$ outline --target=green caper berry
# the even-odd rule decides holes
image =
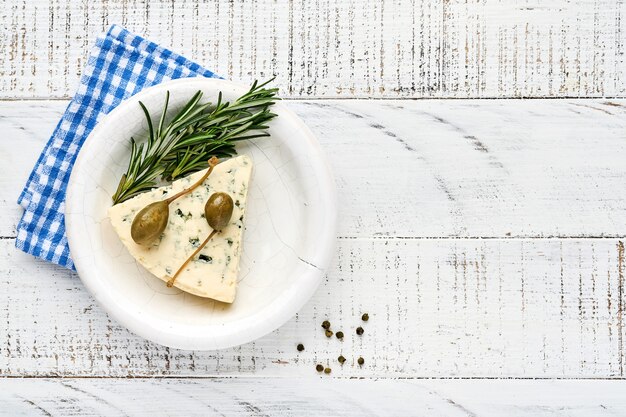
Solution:
[[[364,359],[361,357],[359,357],[357,361],[357,362],[360,366],[364,364]]]
[[[330,330],[326,330],[325,333],[326,337],[330,338],[333,334],[334,333]]]
[[[152,203],[140,210],[135,217],[131,226],[131,238],[138,244],[148,245],[161,236],[167,225],[169,216],[169,204],[178,198],[189,193],[205,181],[219,161],[217,158],[213,157],[209,160],[209,168],[205,174],[196,183],[176,194],[162,201]],[[176,213],[187,221],[191,216],[190,212],[186,217],[179,208]],[[232,211],[232,198],[230,202]]]
[[[319,364],[316,367],[316,371],[318,372],[322,372],[324,369],[323,365]]]
[[[328,367],[324,369],[324,373],[326,374],[330,374],[331,372],[331,368]]]
[[[338,358],[338,362],[343,365],[346,360],[346,358],[342,355],[341,354]]]
[[[363,335],[364,331],[364,329],[363,328],[359,326],[356,330],[356,334],[360,336],[361,335]]]
[[[226,227],[229,223],[233,212],[233,199],[227,194],[222,192],[218,192],[211,195],[205,205],[205,217],[209,225],[212,229],[220,231]]]
[[[300,352],[304,350],[305,349],[303,344],[298,344],[297,346],[297,350]]]
[[[344,335],[345,334],[341,331],[339,331],[336,333],[336,337],[339,339],[343,339]]]
[[[363,321],[367,321],[369,320],[369,316],[368,313],[364,313],[361,318],[362,318]]]
[[[330,322],[328,320],[324,320],[326,321],[323,321],[322,326],[321,324],[322,328],[326,329],[326,330],[330,328]]]
[[[133,221],[131,227],[131,237],[137,244],[148,245],[158,238],[166,228],[169,216],[169,203],[165,200],[149,204],[138,212]]]

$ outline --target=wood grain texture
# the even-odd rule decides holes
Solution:
[[[141,380],[115,379],[17,379],[0,380],[0,416],[12,417],[24,415],[65,416],[151,416],[160,415],[257,417],[261,416],[296,417],[340,416],[353,417],[418,417],[422,416],[475,417],[613,416],[626,414],[626,401],[623,396],[626,381],[474,381],[440,380],[416,381],[397,380],[279,379],[272,380],[253,378],[249,379],[145,379]],[[495,391],[498,395],[484,395]]]
[[[529,101],[475,100],[415,101],[318,100],[314,101],[291,101],[287,103],[315,133],[328,157],[336,179],[341,208],[339,236],[343,238],[394,238],[625,237],[626,231],[626,101],[620,100],[533,100]],[[26,178],[65,106],[65,102],[0,102],[0,128],[5,135],[0,144],[0,161],[10,174],[0,177],[0,207],[5,215],[0,217],[0,236],[13,237],[21,209],[14,203]]]
[[[522,240],[385,240],[351,239],[339,241],[336,260],[316,295],[293,319],[276,331],[252,343],[217,352],[192,352],[164,348],[135,336],[110,319],[92,299],[74,273],[37,261],[12,249],[12,240],[0,240],[0,250],[7,254],[0,265],[0,341],[0,376],[81,376],[218,375],[314,376],[316,363],[332,366],[334,377],[416,377],[439,376],[480,377],[624,377],[624,241],[612,239]],[[329,318],[334,331],[342,330],[346,335],[343,341],[325,338],[320,323]],[[372,318],[364,325],[359,318],[364,311]],[[341,353],[349,360],[341,367],[336,359]],[[361,324],[366,332],[360,338],[354,331]],[[359,355],[367,361],[362,368],[355,363]],[[306,351],[297,353],[296,344],[303,343]]]
[[[111,320],[96,304],[73,273],[36,261],[12,248],[19,211],[14,202],[24,178],[63,109],[64,102],[0,102],[0,125],[7,136],[0,144],[3,166],[16,175],[1,178],[0,200],[7,215],[0,219],[0,292],[0,374],[4,376],[315,376],[316,363],[332,364],[334,377],[502,377],[625,378],[624,318],[625,178],[624,102],[599,100],[467,101],[332,101],[288,102],[317,134],[335,172],[342,207],[336,259],[318,293],[296,317],[273,333],[253,343],[217,352],[191,352],[163,348],[135,336]],[[347,335],[343,342],[325,339],[319,324],[327,318]],[[365,310],[372,316],[361,338],[353,332]],[[335,359],[342,352],[349,360],[342,368]],[[354,363],[359,354],[367,361],[362,368]],[[301,342],[307,349],[299,354],[294,347]]]
[[[86,57],[95,37],[113,23],[120,24],[202,63],[224,77],[245,82],[277,75],[277,83],[284,97],[379,97],[383,98],[448,97],[583,97],[624,96],[626,89],[625,31],[622,24],[626,6],[621,0],[557,0],[549,2],[534,0],[455,0],[441,1],[419,0],[257,0],[245,2],[183,0],[179,1],[105,0],[74,2],[63,0],[9,0],[0,16],[0,71],[0,97],[5,98],[65,98],[73,94]]]

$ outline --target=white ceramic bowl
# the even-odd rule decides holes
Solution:
[[[219,349],[246,343],[269,333],[289,320],[314,294],[333,255],[336,231],[336,193],[332,175],[314,136],[298,117],[279,102],[272,110],[279,116],[271,122],[270,137],[242,142],[237,149],[240,154],[248,154],[255,162],[250,188],[238,291],[235,303],[229,305],[198,297],[170,288],[136,263],[123,246],[111,226],[106,213],[120,177],[127,167],[129,156],[129,137],[146,138],[147,124],[137,101],[143,101],[156,121],[162,109],[166,91],[170,90],[170,112],[179,109],[198,89],[204,92],[203,101],[215,101],[220,90],[227,100],[232,100],[246,92],[248,88],[222,79],[188,78],[168,82],[146,89],[124,102],[99,122],[81,149],[69,182],[66,203],[66,225],[71,254],[81,279],[86,287],[109,314],[132,331],[152,341],[175,348],[199,350]]]

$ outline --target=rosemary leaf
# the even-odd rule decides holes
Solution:
[[[199,91],[166,123],[170,94],[166,93],[165,102],[157,126],[153,124],[149,111],[143,103],[139,103],[148,123],[148,139],[139,145],[132,137],[130,141],[130,160],[126,172],[120,179],[116,192],[112,197],[114,204],[118,204],[155,187],[159,178],[170,181],[206,168],[208,159],[212,156],[220,158],[237,154],[233,143],[237,141],[269,136],[267,122],[277,116],[269,110],[276,101],[277,88],[264,88],[272,79],[260,84],[255,81],[247,92],[232,103],[224,102],[221,91],[215,104],[208,103],[200,104],[203,93]]]

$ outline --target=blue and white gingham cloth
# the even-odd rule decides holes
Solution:
[[[112,25],[107,33],[97,38],[95,46],[91,52],[76,95],[71,101],[34,167],[17,202],[25,209],[17,228],[16,247],[39,258],[75,270],[65,232],[64,209],[66,190],[72,167],[83,143],[98,121],[124,100],[145,88],[167,80],[195,76],[218,77],[210,71],[187,59],[138,36],[117,25]]]

